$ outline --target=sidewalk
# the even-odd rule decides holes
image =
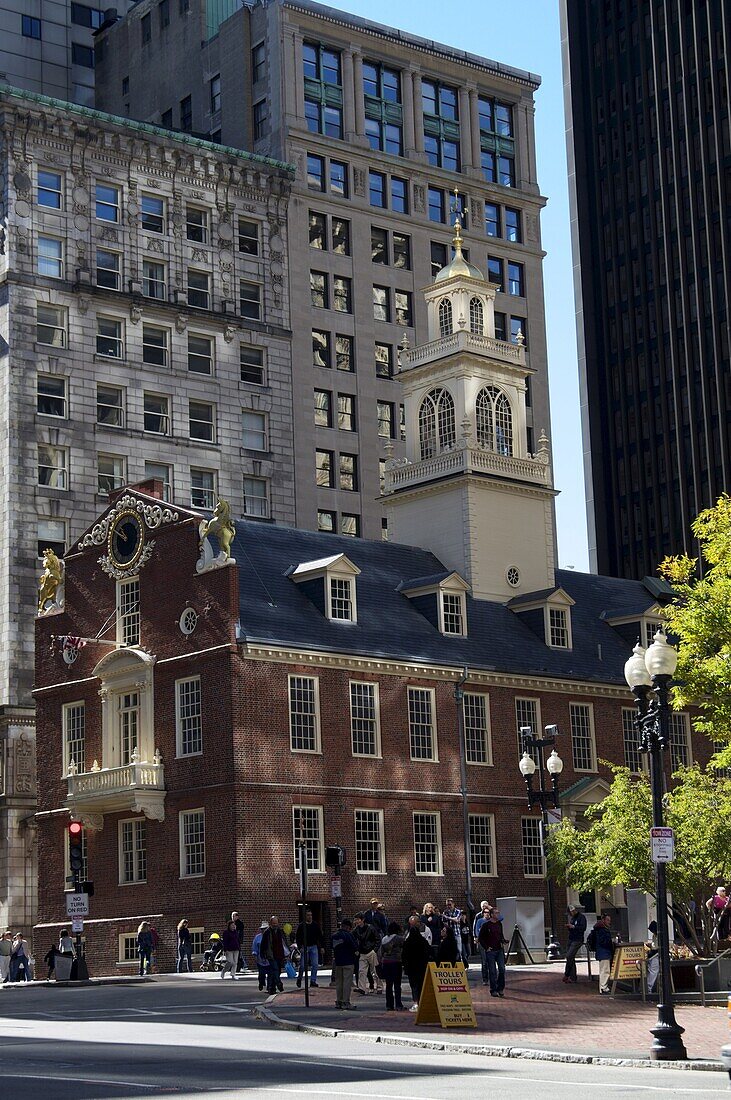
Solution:
[[[399,1038],[406,1041],[433,1041],[466,1047],[477,1046],[496,1048],[489,1052],[520,1056],[538,1056],[538,1052],[557,1060],[648,1059],[653,1037],[650,1032],[657,1019],[656,1002],[644,1003],[619,994],[614,998],[598,996],[596,977],[590,982],[584,974],[576,985],[562,984],[562,966],[508,967],[505,999],[490,998],[488,988],[482,985],[479,969],[473,965],[469,973],[472,996],[478,1025],[477,1029],[443,1029],[415,1025],[415,1012],[386,1012],[384,996],[352,994],[352,1002],[358,1011],[346,1012],[334,1009],[334,990],[327,984],[310,991],[310,1007],[305,1009],[303,991],[294,989],[275,996],[256,1014],[280,1026],[314,1026],[384,1042]],[[689,1060],[696,1068],[720,1068],[720,1048],[731,1041],[726,1007],[683,1005],[676,1007],[676,1020],[686,1030],[683,1037]],[[408,1007],[412,1004],[404,981],[404,1004]]]

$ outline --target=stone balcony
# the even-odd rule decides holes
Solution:
[[[400,369],[402,373],[430,362],[451,355],[467,352],[476,353],[526,370],[525,351],[523,345],[508,342],[462,329],[448,335],[413,348],[400,350]]]
[[[148,818],[164,821],[164,802],[165,798],[164,769],[160,756],[157,752],[152,762],[135,760],[127,765],[111,768],[99,767],[96,761],[89,772],[79,772],[70,767],[67,777],[67,805],[72,817],[83,821],[90,827],[102,828],[103,814],[127,811],[144,814]]]
[[[391,460],[386,464],[385,479],[385,491],[389,493],[409,488],[431,481],[461,474],[484,474],[546,486],[550,486],[549,475],[549,455],[542,436],[541,447],[537,455],[521,457],[507,456],[474,444],[466,446],[464,440],[453,449],[444,451],[417,462],[412,462],[407,459]]]

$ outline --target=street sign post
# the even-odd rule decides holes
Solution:
[[[331,880],[331,894],[334,899],[338,899],[342,897],[342,880],[340,876],[334,876]]]
[[[672,828],[666,827],[654,827],[650,829],[651,839],[651,858],[654,863],[666,863],[674,861],[674,833]]]
[[[66,894],[66,912],[68,917],[83,917],[89,915],[89,898],[87,894],[70,892]]]
[[[73,917],[71,923],[71,929],[74,934],[79,934],[83,933],[83,919],[79,917]]]

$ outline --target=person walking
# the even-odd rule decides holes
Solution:
[[[369,993],[371,986],[378,995],[383,993],[383,982],[379,975],[378,954],[382,939],[377,925],[365,923],[364,914],[358,912],[354,919],[353,935],[356,941],[359,955],[358,966],[358,974],[356,986],[360,994],[365,995]]]
[[[70,981],[74,956],[74,942],[69,933],[68,928],[62,928],[59,934],[59,940],[54,964],[55,976],[57,981]]]
[[[562,979],[564,983],[576,983],[578,980],[576,964],[576,956],[583,945],[587,924],[586,918],[577,902],[569,906],[569,918],[567,925],[569,933],[564,975]]]
[[[177,954],[176,973],[192,972],[192,945],[191,936],[188,925],[188,920],[184,918],[179,923],[177,927]]]
[[[370,908],[363,913],[363,919],[365,923],[375,925],[381,936],[385,935],[387,931],[389,923],[385,913],[385,904],[376,897],[370,898]]]
[[[150,925],[147,921],[142,921],[138,927],[137,934],[137,952],[140,960],[139,969],[140,977],[150,973],[153,948],[153,940]]]
[[[336,997],[336,1008],[343,1010],[355,1010],[355,1006],[350,1001],[357,950],[357,943],[352,933],[352,921],[346,917],[341,923],[341,927],[332,935],[331,944],[333,952],[333,975],[335,983]]]
[[[431,902],[424,903],[421,919],[424,925],[429,930],[431,937],[431,956],[433,961],[436,961],[438,950],[441,940],[442,919]]]
[[[610,913],[605,913],[598,919],[590,934],[592,941],[589,945],[595,952],[599,970],[599,993],[606,995],[610,994],[609,983],[614,946],[611,934],[611,917]]]
[[[437,953],[437,963],[449,963],[454,966],[459,960],[460,956],[460,950],[453,929],[450,925],[444,925],[441,930],[440,935],[440,941]]]
[[[653,993],[655,988],[659,972],[659,966],[660,960],[658,938],[657,939],[658,927],[657,922],[653,920],[648,924],[648,930],[650,934],[650,938],[646,943],[647,950],[648,948],[646,979],[648,993]]]
[[[386,933],[381,942],[379,955],[382,973],[386,989],[386,1010],[404,1010],[402,1002],[401,989],[403,969],[402,960],[402,953],[404,942],[401,926],[396,922],[391,922]]]
[[[268,975],[268,960],[261,955],[261,943],[263,935],[269,926],[267,921],[262,921],[259,930],[252,940],[251,952],[258,972],[258,988],[261,992],[267,983]]]
[[[49,981],[55,977],[55,963],[57,955],[57,947],[52,943],[48,951],[44,956],[43,961],[47,963],[47,976],[46,980]]]
[[[410,1011],[417,1011],[420,996],[431,955],[430,946],[423,934],[423,927],[418,913],[409,918],[407,931],[402,950],[402,963],[408,979],[413,1002]]]
[[[263,932],[260,949],[260,953],[267,961],[268,972],[267,977],[267,990],[271,993],[285,991],[281,979],[281,972],[286,962],[289,952],[284,933],[279,924],[279,919],[277,915],[272,915],[269,920],[267,929]]]
[[[458,939],[460,951],[460,957],[465,967],[465,971],[469,969],[470,962],[470,958],[472,954],[472,939],[470,923],[470,919],[468,913],[464,911],[461,914],[458,929]]]
[[[19,932],[15,936],[12,943],[12,948],[10,968],[10,981],[15,982],[20,981],[20,972],[23,971],[23,981],[27,982],[32,980],[32,976],[30,966],[30,955],[23,935]]]
[[[13,947],[13,938],[11,930],[6,930],[0,939],[0,981],[3,985],[9,983],[10,979],[10,963]]]
[[[502,920],[498,910],[493,907],[489,910],[487,919],[481,925],[478,937],[479,947],[484,948],[489,976],[490,992],[492,997],[504,997],[505,981],[505,959]]]
[[[222,935],[222,944],[225,957],[225,962],[221,971],[222,980],[229,971],[232,979],[236,981],[236,971],[238,960],[239,947],[238,932],[234,921],[230,919]]]
[[[305,915],[305,921],[300,923],[295,934],[295,942],[300,951],[300,956],[298,974],[296,982],[297,988],[301,988],[304,972],[309,965],[310,971],[310,986],[318,988],[317,980],[320,952],[324,945],[322,930],[319,923],[315,922],[311,910],[307,909]],[[305,937],[307,945],[306,954],[304,949]]]
[[[246,969],[244,949],[245,935],[244,922],[240,919],[238,911],[231,912],[231,920],[235,923],[239,940],[239,956],[237,964],[237,973]]]

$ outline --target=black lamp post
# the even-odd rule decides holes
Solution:
[[[653,811],[653,827],[663,827],[663,752],[669,745],[669,692],[671,680],[677,666],[677,651],[669,645],[663,631],[657,631],[653,642],[646,651],[638,643],[624,668],[625,678],[636,699],[635,725],[640,750],[649,754]],[[649,1055],[655,1060],[679,1060],[688,1057],[681,1036],[685,1030],[675,1021],[671,982],[667,906],[666,868],[664,862],[656,861],[654,867],[661,985],[657,1023],[651,1031],[655,1038]]]
[[[554,808],[558,809],[559,805],[558,779],[563,769],[563,762],[555,749],[558,727],[554,725],[545,726],[545,736],[541,738],[534,736],[530,726],[520,728],[524,752],[518,766],[525,780],[529,807],[536,802],[540,804],[542,815],[544,856],[548,822],[548,807],[550,799]],[[552,881],[549,876],[547,883],[547,890],[549,909],[550,937],[547,952],[547,959],[553,961],[560,956],[560,946],[557,940],[554,902]],[[544,760],[543,753],[544,747],[552,749],[545,766],[551,778],[551,791],[545,788]],[[533,776],[538,769],[540,786],[538,790],[533,790]],[[538,766],[530,754],[530,750],[537,750],[539,762]]]

